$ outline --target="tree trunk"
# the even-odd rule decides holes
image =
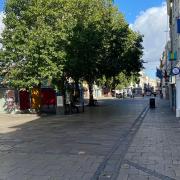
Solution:
[[[65,78],[63,77],[61,81],[61,87],[63,100],[63,104],[64,114],[67,114],[66,99],[66,91],[65,82]]]
[[[95,104],[94,103],[93,90],[93,83],[88,83],[89,87],[89,106],[94,106]]]
[[[39,83],[38,86],[38,88],[40,92],[40,97],[41,95],[40,100],[40,104],[39,109],[36,110],[40,112],[41,112],[42,102],[41,87],[41,83]]]
[[[66,97],[65,90],[66,92],[65,83],[65,78],[63,77],[62,76],[61,80],[57,80],[58,91],[61,93],[63,100],[63,106],[64,114],[66,114]]]
[[[79,80],[75,80],[75,95],[80,96],[79,91]]]

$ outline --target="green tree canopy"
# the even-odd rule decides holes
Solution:
[[[51,79],[54,77],[61,76],[63,68],[66,58],[66,53],[64,50],[65,46],[67,43],[67,36],[69,30],[73,24],[73,20],[71,20],[71,14],[68,14],[65,7],[69,4],[64,0],[47,0],[39,1],[33,0],[29,1],[21,0],[8,0],[6,5],[4,22],[5,24],[5,29],[2,35],[2,39],[3,49],[2,53],[3,55],[2,62],[7,70],[6,78],[11,82],[13,86],[24,87],[30,87],[34,85],[38,85],[40,83],[45,79]]]
[[[92,85],[96,79],[103,77],[111,78],[117,76],[120,72],[124,72],[129,76],[140,71],[142,67],[141,57],[142,55],[142,37],[137,33],[130,30],[123,16],[113,5],[111,0],[45,0],[41,1],[33,0],[7,0],[4,19],[5,29],[2,35],[2,40],[3,48],[1,51],[1,66],[6,70],[3,71],[7,81],[14,86],[21,87],[31,87],[39,84],[45,79],[55,79],[58,84],[58,80],[70,77],[76,80],[82,79],[87,81]]]

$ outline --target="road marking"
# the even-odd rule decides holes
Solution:
[[[106,177],[104,177],[104,174],[111,177],[110,178],[112,180],[116,180],[119,174],[119,172],[125,156],[132,141],[135,135],[139,129],[146,115],[149,110],[149,106],[146,106],[136,119],[129,130],[126,132],[120,137],[119,138],[118,142],[116,142],[110,151],[105,157],[103,161],[102,161],[91,179],[92,180],[98,180],[105,179],[103,178],[110,179]],[[113,162],[114,163],[109,163],[109,162]],[[120,151],[119,149],[120,147]]]
[[[143,167],[136,163],[132,162],[128,160],[124,160],[124,163],[127,164],[132,167],[137,168],[135,169],[140,170],[148,174],[149,175],[156,177],[162,180],[175,180],[175,179],[164,175],[159,173],[158,172],[154,170],[154,171],[150,169]]]

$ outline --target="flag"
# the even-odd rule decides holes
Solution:
[[[166,59],[167,55],[165,51],[164,51],[162,55],[162,58],[163,60]]]
[[[161,79],[163,78],[162,71],[161,70],[157,68],[156,71],[156,78],[157,76],[160,80]]]
[[[177,33],[180,33],[180,19],[178,17],[177,22]]]
[[[177,52],[169,52],[168,55],[168,60],[171,61],[175,61],[177,58]]]
[[[164,76],[163,76],[167,83],[169,77],[167,71],[165,69],[164,74]]]
[[[163,68],[163,60],[160,59],[160,68]]]

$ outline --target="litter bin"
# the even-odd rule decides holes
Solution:
[[[150,98],[149,102],[150,108],[155,108],[155,98]]]

